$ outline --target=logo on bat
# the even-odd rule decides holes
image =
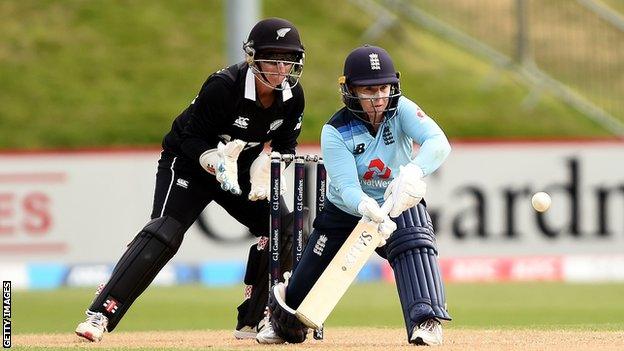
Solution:
[[[359,236],[356,242],[349,250],[345,256],[345,260],[342,266],[342,271],[345,271],[351,268],[357,261],[359,257],[368,245],[369,246],[373,239],[373,235],[367,232],[368,231],[363,231]]]

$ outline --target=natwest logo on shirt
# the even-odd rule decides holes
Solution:
[[[368,168],[368,171],[364,173],[363,180],[371,180],[375,176],[381,179],[388,179],[391,175],[391,169],[385,165],[381,159],[377,158],[370,161]]]

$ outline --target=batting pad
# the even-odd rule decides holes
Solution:
[[[387,245],[388,259],[393,269],[406,325],[408,337],[414,327],[427,319],[434,317],[445,320],[452,320],[445,308],[444,288],[440,273],[434,234],[430,218],[423,204],[419,204],[415,207],[407,210],[397,217],[397,230],[390,238]]]
[[[309,329],[297,318],[296,313],[293,309],[287,306],[285,302],[286,286],[284,283],[278,283],[271,291],[269,301],[269,307],[271,324],[276,334],[287,342],[292,343],[301,343],[305,341]]]

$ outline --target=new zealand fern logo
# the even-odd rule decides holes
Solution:
[[[391,175],[391,169],[384,164],[378,157],[377,159],[371,160],[368,167],[368,171],[364,174],[363,179],[366,180],[371,180],[376,174],[379,179],[388,179]]]

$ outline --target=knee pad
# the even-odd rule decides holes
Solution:
[[[169,260],[174,256],[181,244],[186,228],[174,218],[169,216],[163,216],[150,221],[137,235],[128,246],[125,252],[115,267],[107,283],[91,305],[90,310],[101,312],[109,318],[108,330],[112,331],[136,298],[143,292]]]
[[[408,336],[413,327],[430,318],[434,317],[445,320],[451,320],[450,314],[446,311],[444,289],[439,267],[435,237],[430,217],[422,203],[405,211],[395,219],[397,226],[397,231],[389,238],[386,249],[389,261],[393,269],[405,320]]]
[[[435,236],[431,219],[426,210],[425,206],[420,203],[415,206],[405,211],[393,220],[397,223],[397,230],[390,237],[387,241],[386,250],[388,259],[391,263],[399,254],[415,247],[428,247],[437,251],[436,247]]]
[[[296,316],[295,311],[286,305],[285,301],[286,287],[282,282],[272,288],[269,301],[269,307],[271,324],[276,334],[287,342],[292,343],[302,343],[306,338],[308,331],[308,327],[303,324]]]

